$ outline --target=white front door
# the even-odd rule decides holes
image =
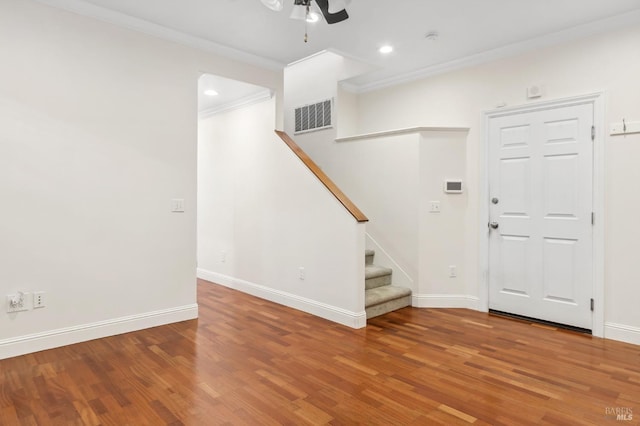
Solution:
[[[593,159],[592,129],[594,117],[593,103],[579,105],[558,107],[491,118],[489,123],[490,163],[489,178],[490,216],[489,259],[489,308],[495,310],[592,330],[591,300],[593,289],[592,233]]]

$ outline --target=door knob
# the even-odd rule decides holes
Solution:
[[[493,197],[491,201],[492,203],[493,204],[497,204],[499,203],[499,199],[494,197],[494,199]]]
[[[498,229],[499,225],[498,222],[494,222],[496,221],[492,222],[488,225],[493,229]]]

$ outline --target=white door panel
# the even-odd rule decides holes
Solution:
[[[591,104],[585,104],[491,118],[490,123],[490,198],[498,198],[498,204],[490,204],[490,218],[500,226],[490,234],[489,305],[491,309],[591,329],[592,321],[590,302],[592,295],[592,230],[591,226],[593,150],[591,138],[591,127],[593,123],[593,108]]]
[[[529,237],[502,235],[501,237],[500,252],[495,254],[499,257],[501,268],[498,272],[502,281],[502,291],[512,295],[528,297],[531,295],[531,283],[527,280],[522,278],[522,270],[531,273],[527,260],[530,256],[530,241]]]
[[[553,238],[544,238],[543,243],[543,261],[544,265],[543,274],[543,295],[545,299],[559,301],[576,304],[578,298],[576,294],[578,290],[579,283],[576,282],[577,268],[577,252],[578,241]]]

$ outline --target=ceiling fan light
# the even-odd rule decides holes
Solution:
[[[283,7],[283,1],[281,0],[261,0],[262,4],[269,8],[270,9],[277,12],[281,11]]]
[[[307,6],[303,5],[294,5],[290,18],[295,19],[301,20],[305,20],[307,17]]]
[[[306,18],[306,21],[310,23],[314,23],[319,21],[320,19],[320,15],[318,12],[311,10],[313,11],[310,11]]]
[[[328,0],[328,11],[330,14],[334,14],[346,9],[346,4],[344,0]]]

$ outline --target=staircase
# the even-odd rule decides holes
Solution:
[[[395,286],[391,285],[392,271],[391,269],[372,264],[375,253],[373,250],[365,250],[365,307],[367,319],[369,319],[404,307],[411,306],[411,290],[407,288]]]

